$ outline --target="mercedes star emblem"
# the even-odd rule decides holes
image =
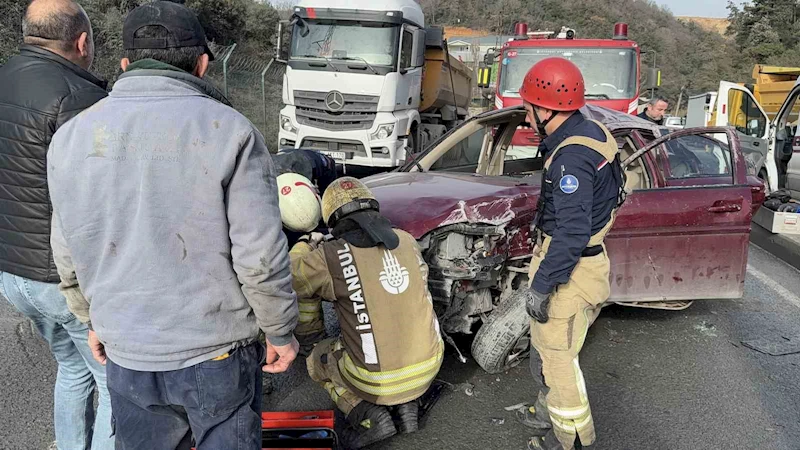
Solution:
[[[333,112],[337,112],[343,109],[344,105],[344,98],[342,93],[337,91],[332,91],[326,96],[325,103],[329,110]]]

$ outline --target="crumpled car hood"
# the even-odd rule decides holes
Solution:
[[[408,232],[418,239],[433,230],[444,226],[462,223],[494,225],[504,225],[523,215],[526,221],[530,221],[530,214],[535,208],[540,190],[538,177],[520,179],[508,177],[486,177],[474,174],[401,172],[394,172],[388,174],[376,175],[363,180],[371,189],[381,205],[381,213],[391,220],[394,225]]]

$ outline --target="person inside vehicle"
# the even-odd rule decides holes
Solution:
[[[601,123],[585,119],[578,111],[585,103],[584,78],[576,65],[566,59],[556,57],[543,59],[531,68],[524,79],[520,92],[531,123],[544,139],[539,148],[545,159],[541,194],[535,220],[534,249],[529,272],[530,286],[519,291],[531,319],[531,341],[535,351],[531,356],[531,370],[540,387],[537,401],[520,415],[520,420],[536,432],[528,445],[530,449],[566,450],[591,445],[595,440],[595,431],[584,378],[580,369],[578,357],[588,331],[610,294],[610,265],[603,241],[614,222],[615,212],[624,199],[624,184],[618,146],[613,136]]]
[[[669,104],[667,100],[660,96],[653,96],[648,103],[645,109],[637,116],[654,123],[660,126],[664,125],[665,118]]]
[[[428,390],[439,370],[443,359],[443,343],[427,283],[428,269],[415,239],[406,232],[393,228],[390,222],[379,213],[379,205],[372,193],[363,183],[351,176],[334,180],[322,197],[322,217],[330,228],[334,239],[324,242],[321,233],[312,234],[298,242],[290,252],[294,287],[300,299],[320,298],[334,303],[342,332],[340,336],[324,340],[316,345],[307,360],[309,376],[326,389],[339,409],[346,415],[348,426],[343,434],[344,448],[360,448],[388,438],[399,432],[408,433],[418,430],[418,398]],[[398,427],[393,423],[393,416],[397,419]]]

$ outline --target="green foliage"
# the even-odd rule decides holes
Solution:
[[[739,72],[751,72],[754,64],[765,64],[796,67],[800,62],[800,4],[795,0],[754,0],[740,9],[730,1],[728,6],[730,24],[726,34],[734,39],[736,50],[741,57],[736,60],[736,67]]]
[[[245,31],[246,16],[248,12],[248,3],[252,3],[252,0],[187,0],[185,5],[195,11],[207,34],[208,39],[222,45],[229,45],[240,40],[244,37]]]
[[[0,65],[4,64],[7,59],[17,53],[17,49],[21,39],[21,25],[25,4],[24,0],[0,0]]]
[[[254,122],[265,135],[271,148],[277,140],[278,111],[280,104],[280,83],[275,86],[267,85],[266,105],[269,120],[264,119],[264,102],[262,98],[260,73],[274,54],[274,43],[279,14],[269,3],[256,0],[173,0],[194,10],[204,27],[209,40],[222,47],[237,43],[234,57],[245,62],[238,67],[229,68],[229,92],[233,105]],[[122,28],[126,14],[137,6],[154,0],[79,0],[89,16],[93,26],[95,45],[95,60],[91,70],[113,84],[121,72],[120,60],[124,55],[122,41]],[[29,0],[0,0],[0,65],[17,52],[21,40],[21,23],[24,10]],[[216,61],[211,67],[208,78],[222,89],[223,81],[221,61]]]

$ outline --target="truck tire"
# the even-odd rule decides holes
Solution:
[[[416,124],[412,126],[411,131],[408,138],[408,147],[412,155],[418,154],[420,150],[419,145],[419,141],[418,130]]]
[[[530,320],[520,296],[512,295],[494,309],[477,333],[471,347],[472,356],[485,371],[491,374],[499,373],[514,367],[520,363],[530,352]]]

